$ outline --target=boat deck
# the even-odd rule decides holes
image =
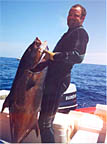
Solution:
[[[106,131],[107,119],[107,105],[102,105],[98,104],[96,107],[94,112],[92,114],[92,111],[89,111],[89,113],[80,111],[74,111],[72,110],[67,114],[60,113],[58,112],[55,117],[54,124],[55,139],[56,143],[107,143],[107,135]],[[4,113],[0,114],[0,139],[5,141],[9,143],[11,143],[10,129],[9,120],[9,113],[8,109],[5,109]],[[32,130],[29,134],[23,141],[23,143],[40,143],[41,141],[40,136],[37,138],[34,130]],[[3,103],[3,100],[0,100],[0,111]]]

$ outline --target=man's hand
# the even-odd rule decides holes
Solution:
[[[46,55],[45,54],[45,59],[48,60],[49,59],[53,61],[54,60],[53,56],[54,58],[55,53],[51,52],[47,50],[44,50],[44,52]]]
[[[39,38],[37,37],[36,39],[38,43],[39,49],[40,54],[41,53],[45,53],[45,59],[48,60],[49,59],[53,61],[54,60],[53,56],[54,58],[55,53],[51,52],[47,50],[46,51],[47,45],[47,41],[41,42]]]

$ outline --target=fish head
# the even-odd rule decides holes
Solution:
[[[33,67],[37,67],[36,66],[39,62],[43,56],[44,52],[45,51],[43,51],[46,46],[46,40],[45,42],[41,42],[41,41],[37,36],[36,38],[29,46],[24,53],[20,61],[19,67],[21,64],[22,66],[20,67],[23,67],[23,71],[27,69],[28,70],[29,68],[29,70],[33,68]],[[42,45],[42,49],[41,47]]]
[[[41,47],[39,46],[43,43],[41,41],[37,36],[35,40],[35,44],[37,47]]]

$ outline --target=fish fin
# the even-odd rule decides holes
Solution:
[[[35,130],[37,138],[40,134],[39,125],[38,126],[38,121],[36,121],[36,124],[34,130],[35,128]]]
[[[35,129],[36,133],[37,138],[39,136],[39,132],[38,129]]]
[[[29,79],[26,86],[26,90],[28,90],[35,86],[36,82],[31,79]]]
[[[2,114],[4,110],[5,109],[4,104],[3,104],[1,112]]]
[[[4,110],[6,107],[9,107],[9,99],[7,97],[3,104],[1,112],[2,114]]]

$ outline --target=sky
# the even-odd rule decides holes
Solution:
[[[49,49],[51,51],[53,50],[58,41],[64,33],[68,30],[67,21],[66,21],[69,10],[74,4],[79,4],[83,5],[86,9],[87,11],[87,15],[83,25],[89,35],[89,42],[87,46],[87,49],[85,58],[83,62],[85,63],[100,64],[106,64],[106,0],[0,0],[0,57],[14,57],[18,58],[22,56],[24,52],[30,44],[34,41],[36,37],[39,37],[41,41],[43,41],[47,40]]]

